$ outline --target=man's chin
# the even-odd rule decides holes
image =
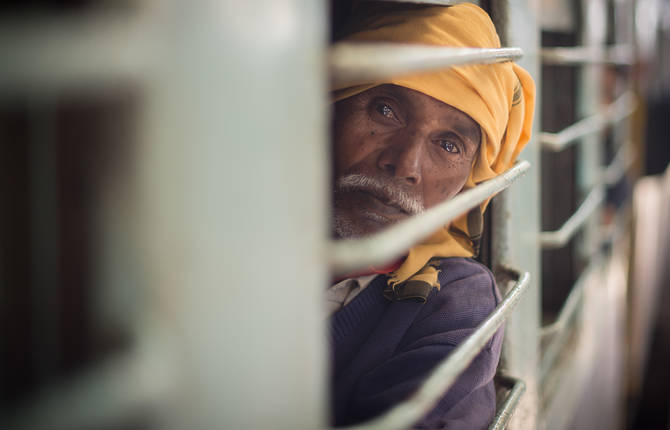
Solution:
[[[375,233],[385,228],[394,223],[393,221],[373,212],[367,212],[353,220],[351,217],[334,215],[333,220],[333,232],[335,237],[341,239],[357,238],[367,236]]]

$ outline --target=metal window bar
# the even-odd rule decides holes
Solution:
[[[478,326],[476,330],[439,364],[416,392],[407,400],[397,405],[382,415],[365,423],[347,428],[349,430],[385,430],[404,429],[408,428],[428,412],[435,404],[443,393],[450,388],[460,374],[467,367],[497,330],[510,315],[530,284],[530,276],[528,272],[519,273],[512,270],[508,270],[518,278],[515,283],[492,313]],[[511,414],[514,405],[520,396],[520,388],[514,393],[515,397],[510,400],[506,414]]]
[[[632,91],[628,91],[623,94],[615,101],[606,107],[600,112],[576,122],[557,133],[553,133],[545,132],[541,133],[540,138],[543,147],[556,152],[562,151],[572,143],[583,137],[603,130],[606,126],[620,121],[633,113],[636,107],[635,97]]]
[[[374,235],[365,238],[331,241],[329,245],[329,254],[331,269],[337,275],[347,274],[365,267],[383,264],[403,254],[411,246],[431,234],[437,229],[493,195],[508,187],[525,173],[531,167],[527,161],[521,160],[507,171],[464,192],[451,199],[410,218]]]
[[[462,65],[477,64],[485,64],[510,61],[520,58],[523,54],[521,48],[463,48],[387,43],[358,43],[340,42],[333,45],[330,52],[330,67],[334,87],[341,87],[376,82],[386,78],[421,71],[425,71]]]
[[[548,249],[559,248],[566,245],[572,237],[584,224],[590,216],[599,206],[605,198],[605,193],[603,185],[598,185],[591,190],[586,198],[574,213],[558,230],[552,231],[545,231],[540,233],[539,238],[541,244],[543,248]]]
[[[633,65],[634,57],[633,46],[626,44],[619,44],[607,47],[580,46],[572,47],[563,47],[545,48],[541,49],[541,56],[544,64],[553,65],[571,65],[594,64],[627,65]]]
[[[500,430],[505,429],[526,389],[526,385],[524,381],[520,379],[505,375],[503,375],[500,382],[510,390],[505,399],[500,406],[488,430]]]

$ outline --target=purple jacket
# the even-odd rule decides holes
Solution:
[[[459,258],[447,258],[441,261],[439,279],[441,290],[433,289],[425,303],[412,300],[390,302],[381,294],[387,278],[379,276],[349,304],[334,314],[330,319],[332,354],[331,408],[332,418],[336,426],[358,423],[376,416],[412,394],[439,361],[445,357],[485,319],[501,300],[492,274],[485,266],[471,259]],[[429,414],[416,424],[414,428],[433,429],[482,429],[488,426],[494,416],[496,401],[493,380],[499,359],[503,334],[501,328]]]

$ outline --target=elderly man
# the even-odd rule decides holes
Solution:
[[[412,75],[336,90],[333,147],[334,174],[333,235],[342,238],[365,236],[441,202],[509,168],[530,137],[535,87],[527,72],[510,62],[492,65],[472,65]],[[492,275],[486,267],[470,258],[477,253],[485,204],[465,214],[408,251],[407,256],[384,269],[373,269],[338,282],[326,291],[331,310],[332,378],[332,413],[334,425],[347,425],[373,418],[412,394],[431,370],[480,324],[501,300]],[[397,6],[381,3],[365,4],[357,10],[345,32],[344,41],[378,41],[464,47],[500,47],[499,39],[487,14],[472,3],[449,7]],[[485,429],[495,413],[494,376],[499,358],[503,331],[498,332],[417,428]]]

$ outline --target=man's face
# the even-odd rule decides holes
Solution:
[[[468,177],[481,140],[480,126],[462,111],[417,91],[394,85],[382,85],[336,103],[335,108],[333,157],[334,163],[334,198],[333,231],[337,237],[356,237],[369,234],[452,197],[461,190]]]

